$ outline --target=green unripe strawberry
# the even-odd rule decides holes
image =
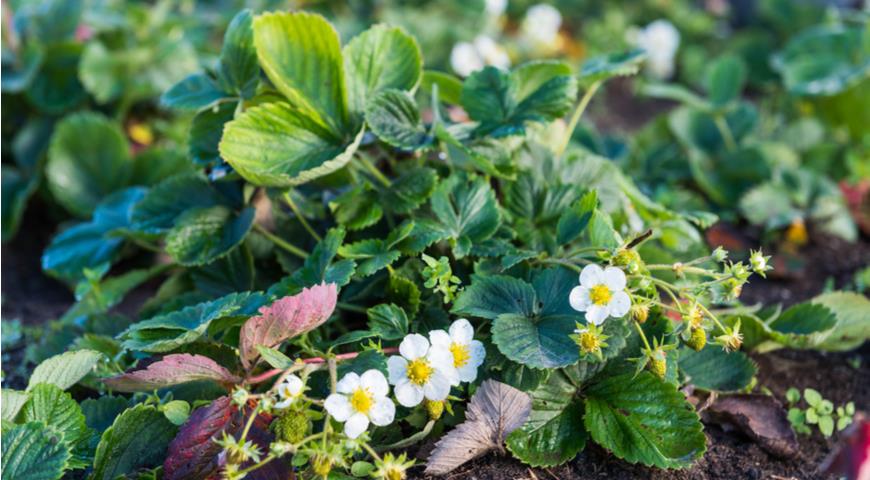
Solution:
[[[658,347],[647,355],[649,359],[647,366],[650,371],[659,378],[664,379],[667,372],[666,352]]]
[[[424,401],[424,406],[431,420],[438,420],[442,416],[444,409],[444,401],[433,401],[428,399]]]
[[[695,351],[699,351],[703,349],[706,344],[707,338],[706,332],[701,328],[697,328],[691,331],[691,335],[686,344]]]
[[[295,411],[288,411],[273,421],[273,427],[277,440],[293,443],[297,443],[304,439],[311,427],[311,422],[303,412]]]

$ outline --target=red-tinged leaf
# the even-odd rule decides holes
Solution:
[[[260,345],[272,348],[284,341],[316,328],[327,320],[334,310],[337,302],[337,287],[335,283],[323,284],[304,289],[299,294],[282,298],[276,301],[271,306],[260,308],[260,315],[250,318],[243,326],[240,333],[240,351],[243,364],[247,369],[255,364],[259,354],[256,347]]]
[[[163,480],[201,479],[206,480],[218,480],[226,462],[220,446],[213,441],[226,432],[237,438],[243,430],[246,422],[246,417],[231,401],[230,397],[225,396],[217,399],[208,406],[195,410],[168,448],[169,453],[164,464]],[[274,440],[268,429],[273,417],[266,414],[260,414],[253,423],[247,437],[255,442],[265,454],[268,450],[268,445]],[[244,477],[250,480],[262,480],[280,478],[289,478],[290,469],[286,460],[279,459],[272,461]]]
[[[213,360],[202,355],[180,354],[171,354],[149,364],[146,367],[102,380],[108,387],[116,391],[125,392],[154,391],[153,390],[188,382],[202,380],[212,380],[219,383],[230,384],[239,383],[241,379]]]

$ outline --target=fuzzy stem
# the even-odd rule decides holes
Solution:
[[[640,325],[637,321],[633,321],[634,325],[640,336],[647,350],[648,351],[652,351],[652,350],[643,330]]]
[[[313,228],[302,214],[300,210],[292,198],[289,191],[282,195],[285,201],[293,212],[304,228],[311,234],[314,239],[318,242],[322,241],[322,238],[320,236]]]
[[[391,181],[379,170],[363,155],[358,155],[357,157],[366,170],[378,180],[383,186],[387,187],[391,187]]]
[[[591,84],[581,99],[573,114],[562,141],[556,151],[556,157],[561,157],[568,145],[575,129],[581,117],[588,105],[593,95],[601,85],[601,81],[600,80]]]
[[[255,223],[254,228],[256,231],[266,237],[276,245],[290,253],[302,259],[306,259],[309,254],[304,250],[289,243],[266,229],[261,225]]]

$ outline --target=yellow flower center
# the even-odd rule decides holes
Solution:
[[[410,381],[418,385],[423,385],[427,383],[433,372],[433,368],[431,367],[426,359],[421,357],[409,362],[407,369],[407,376]]]
[[[595,286],[590,289],[589,297],[593,304],[598,305],[607,305],[610,301],[612,297],[612,293],[610,289],[604,284],[600,284]]]
[[[598,351],[601,347],[601,342],[598,336],[593,333],[589,331],[585,331],[579,335],[579,343],[582,350],[586,353],[593,353]]]
[[[352,393],[350,400],[351,405],[354,410],[361,413],[367,413],[373,405],[374,401],[372,395],[364,388],[358,388]]]
[[[449,349],[453,356],[454,362],[454,367],[459,368],[465,365],[469,362],[471,356],[470,351],[468,346],[453,342],[451,344]]]

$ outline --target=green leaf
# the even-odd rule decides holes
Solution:
[[[188,402],[181,400],[173,400],[161,406],[161,410],[166,418],[174,425],[180,426],[186,422],[190,414],[190,405]]]
[[[720,107],[724,106],[738,98],[743,88],[746,81],[747,73],[746,67],[742,60],[737,55],[725,55],[715,60],[710,66],[706,74],[706,86],[710,100],[715,107]]]
[[[21,170],[11,165],[3,164],[1,177],[2,181],[2,218],[2,241],[6,242],[12,239],[17,232],[21,219],[30,196],[35,192],[39,184],[39,175],[28,175]]]
[[[353,260],[341,260],[337,262],[333,261],[344,239],[346,233],[343,228],[334,228],[329,230],[321,242],[317,244],[305,261],[303,267],[270,288],[268,293],[272,296],[284,296],[296,294],[305,287],[310,287],[322,283],[335,283],[339,288],[348,284],[355,270],[356,265]]]
[[[226,199],[202,176],[198,174],[181,174],[167,179],[150,189],[141,200],[133,208],[131,217],[132,223],[131,228],[136,231],[152,234],[165,233],[175,225],[176,218],[185,212],[196,207],[204,208],[227,203]]]
[[[27,391],[31,390],[39,384],[44,383],[54,385],[62,390],[66,390],[90,373],[102,357],[100,353],[89,350],[76,350],[54,356],[40,363],[34,370],[29,380]]]
[[[586,389],[586,395],[584,423],[593,440],[620,458],[632,463],[640,463],[661,468],[681,468],[689,465],[704,453],[706,438],[697,414],[681,392],[647,372],[642,372],[637,375],[627,374],[608,377]]]
[[[589,235],[591,244],[597,246],[608,248],[615,248],[621,245],[623,242],[621,235],[613,228],[611,216],[596,208],[592,215],[589,226]]]
[[[579,75],[582,81],[588,85],[594,82],[605,81],[611,78],[619,76],[630,76],[638,73],[642,64],[646,59],[646,55],[644,51],[640,49],[636,49],[626,52],[615,53],[594,57],[585,61],[582,67]]]
[[[42,423],[33,422],[3,429],[2,440],[2,480],[56,480],[61,478],[71,454],[62,440],[62,435]]]
[[[29,399],[29,395],[25,392],[3,388],[2,391],[2,402],[0,402],[0,408],[2,408],[2,420],[10,422],[14,422],[20,410]]]
[[[261,293],[244,292],[232,294],[213,300],[201,303],[135,323],[119,336],[123,341],[123,345],[126,349],[148,352],[167,352],[196,341],[208,332],[213,322],[223,319],[247,317],[256,313],[258,309],[266,303],[267,297]]]
[[[366,108],[367,103],[376,95],[388,89],[412,91],[417,87],[422,73],[422,56],[416,40],[399,28],[382,25],[375,25],[354,38],[344,47],[343,53],[346,78],[348,108],[352,114],[361,115]]]
[[[52,275],[68,282],[74,283],[84,279],[83,272],[86,268],[94,269],[105,263],[112,263],[117,257],[124,242],[123,238],[112,233],[129,226],[132,207],[144,196],[145,189],[138,187],[132,187],[109,196],[95,209],[92,220],[71,227],[57,235],[43,253],[41,261],[43,270]]]
[[[824,400],[819,392],[815,390],[807,387],[804,391],[804,397],[807,403],[811,406],[815,407],[821,404],[821,402]]]
[[[255,276],[254,260],[248,245],[243,243],[228,254],[205,266],[191,271],[190,275],[196,289],[201,292],[215,297],[229,294],[235,292],[254,290]]]
[[[523,280],[501,275],[477,276],[473,277],[472,283],[459,293],[451,311],[454,315],[466,315],[493,320],[504,314],[520,314],[530,316],[535,311],[536,303],[536,296],[534,288]]]
[[[388,247],[385,241],[376,239],[369,239],[341,246],[338,251],[339,255],[345,258],[355,260],[358,264],[357,271],[361,276],[365,277],[369,276],[386,267],[399,259],[401,255],[400,251]]]
[[[289,368],[294,365],[294,360],[293,360],[277,350],[263,345],[257,345],[256,347],[257,351],[264,361],[269,364],[272,368],[283,369]]]
[[[402,149],[411,151],[425,148],[431,144],[432,140],[421,120],[420,113],[412,96],[407,92],[390,89],[378,93],[368,101],[365,111],[366,122],[374,134],[381,140],[392,146]]]
[[[254,19],[254,42],[260,63],[268,78],[293,106],[297,117],[304,118],[312,129],[316,126],[326,134],[336,137],[346,130],[347,120],[347,103],[343,65],[338,33],[321,15],[301,12],[287,13],[263,13]],[[228,161],[232,157],[222,148],[222,152]],[[262,149],[262,143],[255,148]]]
[[[455,257],[461,258],[468,254],[472,243],[480,242],[489,238],[496,232],[501,222],[501,215],[495,195],[489,184],[482,179],[469,180],[463,175],[456,174],[441,182],[435,190],[430,200],[432,209],[435,215],[456,243],[453,249]]]
[[[83,400],[80,405],[84,415],[88,427],[100,434],[112,425],[116,417],[122,413],[128,406],[128,399],[119,396],[103,395],[97,398],[91,398]]]
[[[198,73],[189,76],[171,87],[170,89],[163,93],[160,99],[161,104],[166,107],[182,110],[201,110],[215,106],[217,102],[226,97],[226,94],[217,86],[212,78],[203,73]]]
[[[559,244],[565,244],[569,243],[578,237],[586,228],[591,220],[598,203],[597,192],[593,190],[586,193],[559,217],[557,228],[557,240]]]
[[[824,305],[818,304],[803,303],[792,307],[787,310],[774,319],[769,325],[775,331],[787,334],[806,335],[825,331],[830,329],[836,325],[837,319],[834,313]]]
[[[366,184],[359,184],[343,193],[328,203],[336,222],[351,231],[366,228],[378,222],[383,217],[383,210],[374,191]]]
[[[184,151],[173,147],[158,145],[147,148],[139,152],[134,158],[131,184],[146,186],[155,185],[177,174],[194,172],[194,167],[186,156]]]
[[[833,434],[834,428],[834,422],[832,416],[826,415],[819,417],[818,426],[820,431],[825,437],[829,437]]]
[[[85,417],[76,401],[66,392],[52,384],[40,383],[29,390],[30,398],[24,406],[18,416],[18,423],[40,422],[45,424],[62,434],[64,442],[71,451],[87,445],[83,444],[89,439],[91,433],[86,424]]]
[[[59,123],[52,139],[45,171],[47,184],[55,199],[70,212],[81,217],[89,216],[99,202],[108,195],[124,187],[129,183],[132,170],[132,162],[127,141],[119,126],[99,114],[87,112],[70,115]]]
[[[369,329],[379,338],[385,340],[398,340],[408,334],[409,322],[407,315],[403,309],[393,304],[380,304],[368,309],[367,312]]]
[[[434,190],[437,182],[437,172],[433,169],[426,167],[419,167],[410,169],[394,180],[389,188],[381,192],[381,203],[393,212],[401,214],[408,214],[424,203],[430,196]]]
[[[253,23],[251,10],[245,9],[236,14],[230,23],[225,34],[220,59],[220,68],[218,72],[218,79],[223,90],[245,98],[253,96],[258,80],[260,70],[257,61],[257,54],[254,44],[252,23]]]
[[[352,158],[363,136],[361,129],[350,142],[343,142],[340,136],[321,124],[312,113],[284,102],[277,102],[252,107],[225,125],[223,136],[219,145],[220,154],[242,177],[258,186],[286,187],[299,185],[334,172],[345,166]]]
[[[773,58],[772,64],[782,75],[784,85],[790,94],[812,96],[830,96],[839,94],[866,80],[870,67],[866,52],[866,31],[863,27],[849,28],[838,22],[831,24],[821,24],[806,30],[792,37],[784,49]]]
[[[177,263],[187,266],[205,265],[227,254],[244,240],[254,221],[254,209],[250,206],[237,214],[225,206],[215,206],[190,209],[176,219],[176,224],[166,235],[166,251]]]
[[[200,111],[193,119],[188,134],[187,142],[189,155],[195,164],[208,166],[222,163],[219,147],[225,124],[233,119],[237,106],[237,102],[225,102],[214,107]]]
[[[112,480],[121,475],[127,474],[144,467],[154,466],[162,462],[168,445],[175,435],[176,428],[157,408],[140,404],[127,410],[115,419],[114,423],[102,435],[95,454],[93,472],[91,478],[95,480]]]
[[[70,110],[87,100],[87,94],[79,78],[79,66],[82,55],[83,45],[77,42],[69,41],[51,45],[46,48],[42,66],[25,94],[28,99],[38,110],[47,114],[58,115]]]
[[[427,94],[432,91],[433,86],[437,85],[438,89],[439,99],[444,102],[450,104],[459,105],[462,89],[462,81],[457,77],[448,73],[432,70],[424,70],[421,82],[421,91]]]
[[[751,359],[740,351],[726,352],[719,345],[709,344],[699,352],[684,347],[679,351],[678,362],[679,368],[687,377],[686,381],[703,390],[724,391],[739,391],[749,385],[753,377],[757,372],[757,367]]]
[[[833,311],[837,319],[837,324],[818,347],[820,348],[833,351],[847,351],[857,347],[870,338],[870,300],[860,294],[849,292],[834,292],[821,295],[813,299],[812,303],[823,305]]]
[[[508,448],[516,458],[534,467],[548,467],[562,464],[575,457],[585,446],[588,435],[584,429],[580,428],[583,416],[583,404],[581,399],[576,397],[577,387],[559,370],[551,375],[549,380],[531,392],[532,400],[532,410],[526,423],[507,437],[506,442]]]
[[[476,72],[467,78],[463,86],[461,98],[462,104],[473,120],[480,122],[479,133],[497,136],[523,133],[525,122],[549,122],[566,114],[573,105],[577,90],[577,83],[568,64],[553,62],[532,62],[519,67],[509,74],[490,66]]]

